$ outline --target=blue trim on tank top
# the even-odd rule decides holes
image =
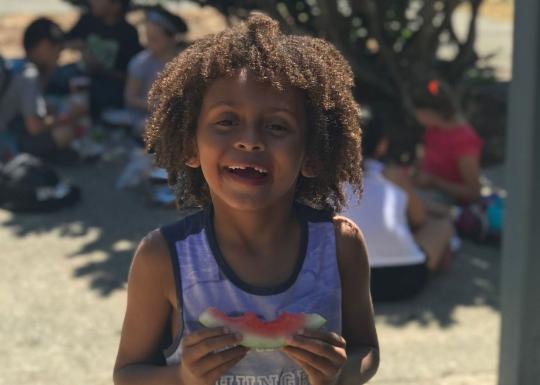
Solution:
[[[177,307],[179,314],[179,318],[178,333],[173,340],[170,328],[170,323],[167,324],[166,332],[162,342],[162,352],[165,360],[176,351],[184,332],[184,321],[182,306],[183,308],[182,285],[181,274],[176,246],[177,242],[181,241],[194,234],[200,233],[204,228],[204,210],[199,210],[191,214],[174,223],[161,227],[160,231],[167,243],[172,266],[175,284],[177,303]]]
[[[301,271],[303,266],[307,251],[308,239],[308,224],[302,210],[295,205],[295,210],[298,215],[301,230],[299,254],[292,274],[287,280],[277,285],[266,287],[262,287],[249,284],[243,281],[233,270],[226,261],[222,253],[217,241],[213,224],[213,207],[211,206],[205,209],[205,226],[208,242],[214,258],[220,270],[227,278],[233,284],[240,289],[250,294],[263,296],[276,295],[286,291],[296,282],[297,278]]]

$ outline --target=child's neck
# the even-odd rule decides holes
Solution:
[[[239,211],[214,203],[214,227],[216,239],[224,259],[235,274],[244,282],[250,285],[261,287],[273,287],[281,284],[290,279],[300,258],[302,232],[299,219],[295,216],[292,201],[287,204],[282,204],[255,211]]]
[[[266,208],[259,210],[247,211],[240,211],[215,202],[214,205],[214,228],[217,236],[220,243],[242,247],[252,251],[252,257],[256,258],[262,255],[256,250],[268,250],[268,246],[275,245],[288,235],[293,227],[297,226],[297,219],[294,214],[293,206],[292,202],[287,205],[282,203]]]
[[[39,75],[39,80],[41,85],[44,87],[46,86],[50,78],[56,67],[48,66],[47,64],[41,63],[33,58],[32,55],[28,55],[26,60],[32,63],[37,67]]]
[[[159,60],[166,63],[171,60],[175,57],[178,51],[175,45],[166,50],[162,52],[155,53],[154,56]]]
[[[122,16],[120,13],[110,12],[101,17],[102,22],[106,25],[111,26],[112,26],[120,22],[122,18]]]
[[[449,119],[443,118],[438,119],[434,124],[436,127],[444,130],[448,130],[453,129],[460,125],[464,123],[464,120],[460,117],[457,116]]]

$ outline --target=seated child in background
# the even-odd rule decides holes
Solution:
[[[93,118],[99,118],[102,111],[107,108],[122,108],[124,99],[124,89],[128,64],[132,57],[141,50],[137,30],[126,21],[125,17],[130,5],[130,0],[90,0],[90,13],[83,14],[73,28],[67,34],[68,46],[82,50],[84,66],[91,78],[90,93],[90,100],[91,110]]]
[[[359,109],[352,95],[353,76],[350,67],[335,48],[323,40],[305,36],[287,36],[280,31],[278,22],[262,14],[252,14],[246,21],[195,42],[168,65],[151,89],[150,98],[155,101],[145,135],[147,147],[155,150],[158,165],[166,169],[180,208],[198,206],[203,209],[149,234],[138,247],[129,273],[126,311],[114,374],[114,384],[216,384],[275,383],[323,385],[339,383],[365,383],[375,374],[378,364],[378,347],[369,288],[369,268],[363,236],[354,223],[336,215],[344,203],[342,184],[349,183],[358,191],[361,187]],[[328,320],[323,330],[306,330],[289,338],[282,349],[266,351],[249,350],[239,344],[242,337],[224,328],[203,328],[197,317],[210,306],[230,315],[251,312],[271,321],[284,312],[318,313]]]
[[[386,167],[382,162],[387,152],[388,141],[384,133],[382,122],[376,118],[372,118],[363,131],[362,147],[364,160],[364,194],[360,203],[349,192],[348,207],[344,210],[343,215],[352,219],[364,233],[369,249],[371,272],[371,291],[374,301],[390,301],[403,300],[418,294],[426,284],[429,273],[447,267],[450,250],[449,243],[453,233],[452,223],[448,217],[430,217],[419,198],[415,195],[413,186],[407,175],[399,168]]]
[[[7,77],[0,103],[0,130],[12,137],[18,152],[24,152],[48,159],[55,159],[67,148],[75,136],[73,130],[70,126],[72,118],[68,112],[61,115],[53,115],[47,107],[44,95],[44,89],[57,66],[57,62],[62,49],[63,33],[58,25],[46,18],[39,18],[32,22],[24,32],[23,43],[26,54],[26,60],[19,60],[7,65],[6,71]]]
[[[435,80],[420,84],[413,94],[417,121],[425,127],[425,132],[423,138],[423,154],[420,165],[420,169],[414,179],[416,186],[431,191],[430,196],[444,203],[466,205],[477,202],[480,197],[481,186],[480,181],[480,159],[483,142],[476,133],[473,127],[466,121],[461,112],[458,104],[449,86],[443,82]]]
[[[146,12],[146,22],[147,48],[140,52],[134,57],[131,60],[128,67],[128,74],[125,92],[125,104],[133,111],[137,121],[134,125],[137,131],[141,132],[148,112],[147,98],[150,87],[164,67],[166,63],[172,59],[179,53],[181,40],[179,35],[187,31],[187,26],[181,18],[169,12],[161,7],[157,6]]]

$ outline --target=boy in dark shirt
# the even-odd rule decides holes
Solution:
[[[91,78],[90,98],[91,110],[93,117],[99,117],[101,112],[108,107],[123,107],[123,94],[128,63],[133,56],[141,50],[137,30],[125,20],[125,16],[130,4],[130,0],[90,0],[90,12],[82,15],[79,20],[67,35],[70,46],[81,50],[85,66]]]
[[[31,23],[24,32],[23,43],[26,54],[26,58],[22,60],[12,60],[4,67],[4,77],[0,102],[0,142],[9,140],[13,145],[12,152],[24,152],[48,159],[57,159],[61,154],[65,154],[74,136],[71,113],[55,114],[47,109],[44,94],[44,89],[57,66],[57,62],[62,48],[63,32],[57,24],[46,18],[38,18]],[[13,154],[7,156],[0,148],[0,158],[7,158]]]

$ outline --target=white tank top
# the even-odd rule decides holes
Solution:
[[[364,179],[364,194],[360,204],[352,192],[352,188],[347,187],[347,195],[348,207],[341,213],[355,222],[364,233],[369,253],[370,267],[385,267],[417,264],[425,262],[426,257],[415,241],[409,227],[407,219],[407,194],[398,186],[386,179],[382,174],[384,167],[383,163],[367,158],[364,163],[365,174]]]

